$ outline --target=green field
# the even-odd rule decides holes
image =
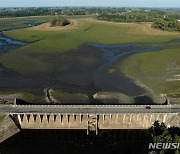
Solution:
[[[50,17],[22,17],[20,18],[0,18],[0,31],[4,30],[15,29],[23,28],[28,27],[28,24],[34,22],[34,21],[39,23],[43,23],[49,21],[50,19]]]
[[[167,96],[172,97],[180,97],[180,80],[179,82],[180,76],[179,78],[180,72],[180,48],[174,48],[176,49],[163,50],[158,52],[144,53],[139,53],[130,57],[125,60],[119,69],[122,69],[124,73],[132,78],[137,82],[139,82],[144,86],[151,90],[153,90],[153,93],[158,94],[167,94]]]
[[[106,22],[100,22],[95,20],[89,19],[77,19],[79,28],[70,29],[66,30],[52,31],[40,31],[25,29],[16,30],[5,32],[6,35],[16,39],[30,42],[35,41],[35,42],[28,45],[15,50],[15,51],[7,54],[1,57],[0,60],[5,66],[23,74],[38,74],[42,71],[42,75],[50,74],[54,70],[54,66],[60,64],[59,61],[62,60],[57,57],[57,54],[61,54],[75,48],[82,44],[91,42],[105,44],[111,44],[141,42],[156,42],[165,41],[178,38],[180,37],[180,34],[174,33],[163,32],[156,30],[152,30],[148,24],[114,24]]]
[[[80,93],[69,93],[57,90],[58,89],[53,89],[52,96],[54,99],[58,100],[62,100],[64,102],[72,102],[72,104],[74,103],[81,104],[85,102],[89,103],[88,102],[88,99],[86,94]]]
[[[152,29],[151,24],[145,23],[140,24],[136,23],[115,23],[100,21],[90,18],[74,17],[70,18],[71,22],[75,22],[76,26],[69,29],[59,30],[45,30],[21,29],[8,31],[3,34],[16,39],[26,41],[31,43],[12,52],[6,54],[0,57],[0,61],[5,67],[13,70],[23,75],[37,77],[51,76],[55,72],[62,74],[71,68],[73,63],[77,63],[89,66],[93,63],[98,64],[98,58],[95,60],[89,57],[85,60],[80,56],[74,56],[70,57],[65,54],[71,53],[81,45],[88,43],[110,44],[152,42],[163,42],[180,38],[180,33],[176,32],[168,32]],[[180,65],[179,43],[174,43],[171,49],[157,52],[141,53],[130,56],[130,57],[118,66],[126,75],[138,82],[145,85],[147,89],[153,93],[158,94],[168,94],[168,96],[179,97],[179,80],[168,81],[166,80],[174,75],[178,75]],[[109,70],[109,74],[113,74],[117,71],[114,69]],[[35,17],[42,22],[49,18],[42,18]],[[28,99],[35,99],[33,95],[29,94]],[[4,26],[0,26],[1,30]],[[56,97],[58,97],[56,92]]]
[[[0,114],[0,122],[4,119],[6,115],[2,114]]]

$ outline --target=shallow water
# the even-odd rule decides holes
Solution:
[[[3,31],[0,31],[0,54],[2,54],[13,50],[17,48],[23,46],[28,44],[26,43],[25,42],[16,40],[4,35],[3,36]],[[33,21],[29,23],[28,22],[27,27],[31,27],[39,25],[39,23],[35,21]],[[12,28],[11,30],[13,30]]]
[[[26,45],[28,43],[26,43],[22,41],[15,40],[6,36],[1,33],[3,32],[0,32],[0,54],[4,54],[5,53],[13,50],[19,47]]]
[[[39,25],[39,23],[35,21],[32,22],[27,25],[30,27],[31,27]]]
[[[10,38],[8,38],[5,36],[1,36],[0,39],[0,41],[4,41],[6,43],[16,45],[24,45],[27,44],[21,41],[14,40]]]
[[[6,36],[1,33],[3,32],[0,32],[0,55],[13,50],[19,47],[26,45],[27,43],[20,41],[15,40]]]

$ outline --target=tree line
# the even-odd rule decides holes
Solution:
[[[107,12],[112,13],[123,12],[127,9],[123,8],[119,8],[99,7],[41,7],[39,8],[0,8],[0,18],[11,17],[18,17],[35,16],[53,15],[69,15],[67,16],[76,15],[92,15],[101,14]]]
[[[7,10],[1,9],[0,12],[0,18],[13,17],[22,17],[33,16],[37,16],[54,15],[67,15],[71,16],[72,15],[86,15],[86,14],[85,10],[79,9],[81,10],[75,9],[67,9],[63,8],[65,9],[49,8],[31,8],[27,9],[13,9],[15,10],[11,9]]]
[[[178,11],[177,13],[171,12],[167,12],[155,10],[153,11],[147,10],[145,11],[128,11],[120,13],[111,13],[105,12],[107,13],[103,13],[97,16],[97,19],[102,20],[114,22],[153,22],[152,27],[155,28],[168,31],[180,31],[180,22],[177,20],[180,19],[180,14]]]
[[[148,10],[144,11],[134,11],[128,10],[128,11],[120,13],[114,13],[116,14],[106,12],[106,13],[101,14],[96,17],[100,20],[103,20],[117,22],[152,22],[156,21],[157,18],[164,18],[162,17],[166,14],[162,11],[152,11]]]
[[[175,9],[150,9],[140,8],[142,9],[134,8],[135,9],[127,8],[114,8],[106,7],[108,8],[96,7],[98,8],[92,7],[93,8],[79,7],[77,8],[75,7],[49,8],[43,7],[45,8],[8,8],[0,9],[0,18],[11,17],[20,17],[33,16],[58,15],[65,15],[69,16],[74,15],[96,15],[98,20],[102,20],[116,22],[153,22],[152,27],[155,28],[163,30],[174,31],[180,31],[180,22],[177,20],[180,20],[180,11]]]
[[[172,31],[180,31],[180,22],[174,19],[159,19],[155,21],[152,25],[153,28],[156,28],[161,30]]]

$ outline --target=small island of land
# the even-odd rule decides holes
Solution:
[[[56,16],[52,18],[50,22],[51,27],[60,26],[65,26],[70,24],[70,21],[67,19],[61,16]]]

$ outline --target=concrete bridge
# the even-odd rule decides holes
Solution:
[[[135,105],[131,106],[127,105],[56,105],[58,106],[46,105],[42,106],[42,105],[17,105],[13,106],[8,106],[0,107],[0,113],[5,113],[11,115],[19,124],[22,129],[82,129],[87,130],[88,135],[91,131],[97,134],[99,130],[116,129],[147,129],[151,127],[153,123],[157,120],[165,123],[168,127],[173,126],[180,127],[180,115],[179,117],[180,108],[176,106],[166,105],[152,105],[149,110],[143,105]]]

